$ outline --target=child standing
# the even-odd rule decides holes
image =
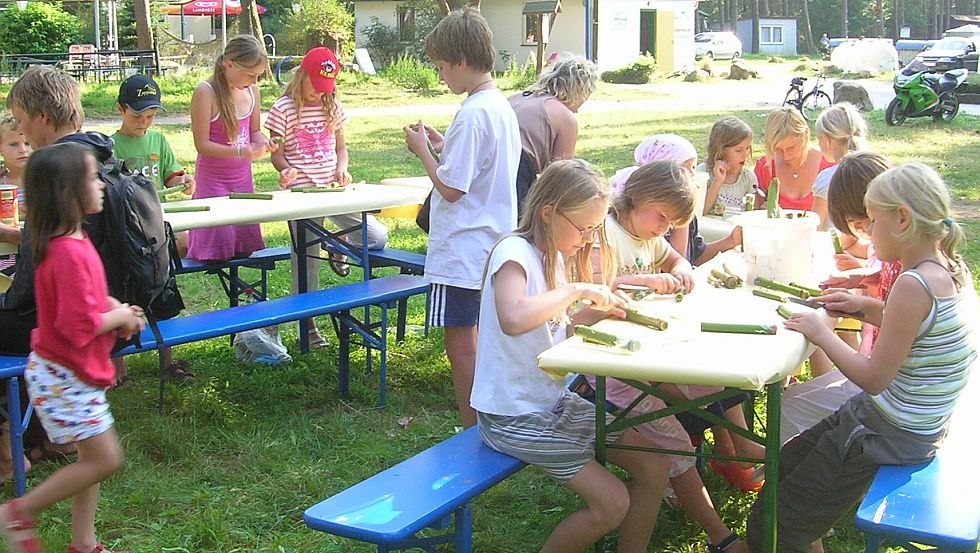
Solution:
[[[698,166],[695,171],[708,174],[708,185],[704,204],[703,215],[713,215],[728,219],[735,215],[743,212],[746,195],[755,191],[758,186],[758,182],[753,170],[745,164],[752,154],[752,130],[746,123],[734,116],[726,116],[713,123],[708,140],[706,161]]]
[[[16,194],[20,211],[19,215],[23,219],[25,212],[22,179],[23,172],[28,156],[32,153],[31,145],[19,130],[17,124],[10,111],[4,111],[0,116],[0,157],[2,157],[2,166],[0,166],[0,185],[13,185],[17,187]],[[16,244],[20,242],[20,231],[19,227],[0,224],[0,241]],[[13,267],[17,256],[13,255],[0,256],[0,271],[5,271]]]
[[[135,75],[128,78],[120,85],[116,106],[122,118],[121,126],[112,136],[114,156],[125,163],[130,170],[139,172],[154,182],[158,189],[183,185],[183,192],[193,196],[196,184],[193,176],[187,174],[176,160],[166,139],[161,133],[150,129],[158,109],[162,109],[160,87],[149,76]],[[184,360],[173,362],[172,347],[165,346],[159,349],[167,372],[172,378],[181,379],[190,378],[194,376],[188,369],[190,364]],[[117,370],[117,387],[130,381],[123,357],[116,357],[112,361]],[[181,256],[186,255],[188,234],[185,230],[175,234],[177,250]]]
[[[346,118],[342,105],[335,98],[336,79],[340,66],[333,52],[327,47],[316,47],[305,54],[299,70],[295,71],[282,96],[271,107],[265,125],[273,139],[284,138],[283,147],[272,154],[272,163],[281,176],[280,189],[295,185],[325,185],[337,182],[344,187],[352,181],[348,168],[348,158],[343,128]],[[319,289],[319,244],[307,247],[307,290]],[[372,216],[367,216],[368,248],[383,249],[387,239],[387,228]],[[361,214],[348,214],[328,217],[332,222],[343,230],[361,224]],[[326,343],[312,324],[309,331],[311,348],[322,347]],[[297,256],[295,251],[291,254],[292,270],[292,292],[296,293],[298,286]],[[331,264],[339,275],[345,276],[350,269],[334,260]],[[295,243],[297,223],[290,220],[289,227]],[[360,247],[360,232],[354,232],[351,242]],[[314,223],[323,225],[320,217]]]
[[[516,115],[505,98],[495,86],[491,73],[496,55],[489,26],[477,9],[456,10],[441,20],[426,39],[426,51],[437,67],[441,78],[454,94],[467,94],[444,137],[422,122],[404,128],[407,146],[421,161],[433,185],[425,275],[433,285],[429,295],[428,324],[444,327],[444,344],[452,369],[455,394],[463,425],[468,427],[476,424],[476,414],[468,403],[473,380],[482,276],[488,253],[498,238],[516,227],[517,200],[515,186],[521,151],[521,141]],[[428,149],[427,140],[441,156],[438,161]]]
[[[529,192],[520,228],[494,245],[484,272],[475,378],[470,402],[477,412],[480,434],[491,447],[537,466],[581,497],[587,505],[566,517],[551,533],[540,551],[560,553],[583,551],[613,528],[619,528],[619,552],[646,552],[666,477],[666,461],[662,455],[610,448],[609,460],[631,473],[626,485],[595,461],[595,406],[567,390],[562,382],[541,371],[536,364],[536,356],[567,336],[568,324],[591,324],[624,306],[624,301],[605,284],[592,284],[591,245],[601,231],[609,203],[609,192],[596,170],[581,160],[563,160],[550,163]],[[642,445],[647,443],[634,429],[608,436],[618,444]],[[604,267],[612,267],[605,241],[600,237],[600,255],[605,257]],[[580,300],[590,300],[592,307],[570,312]]]
[[[903,269],[884,304],[877,299],[854,295],[847,302],[835,302],[834,309],[846,313],[864,311],[864,320],[880,326],[881,331],[869,358],[853,350],[828,328],[818,313],[796,314],[785,325],[804,334],[808,340],[823,349],[843,374],[864,390],[823,421],[788,442],[780,452],[780,478],[777,501],[778,513],[777,550],[789,553],[823,550],[819,540],[842,513],[860,500],[881,464],[915,464],[932,458],[943,439],[951,413],[971,371],[980,364],[976,344],[970,334],[976,331],[977,301],[970,274],[954,250],[963,237],[962,228],[950,217],[948,189],[933,169],[914,162],[884,172],[870,183],[865,199],[870,223],[871,239],[879,259],[902,262]],[[761,501],[757,501],[748,520],[749,544],[756,551],[760,540]]]
[[[815,131],[823,158],[829,162],[836,164],[847,153],[867,148],[868,131],[866,123],[861,114],[852,104],[844,102],[832,106],[821,113],[815,124]],[[837,164],[821,170],[818,174],[813,185],[814,200],[812,209],[820,216],[820,230],[828,228],[833,224],[828,219],[828,193],[832,177],[837,169]]]
[[[260,105],[257,81],[267,68],[268,61],[264,46],[251,35],[238,35],[229,40],[221,56],[216,60],[213,75],[196,87],[191,100],[191,126],[198,155],[195,167],[197,182],[194,198],[222,196],[234,192],[254,192],[251,163],[277,148],[260,131]],[[206,261],[224,260],[237,256],[246,256],[264,247],[259,224],[219,226],[190,230],[188,244],[188,257]]]
[[[32,351],[24,376],[36,411],[53,443],[78,442],[78,460],[62,468],[20,498],[0,506],[0,526],[13,553],[37,553],[43,549],[34,529],[34,517],[45,508],[65,498],[72,498],[72,534],[68,553],[108,552],[96,539],[94,525],[100,483],[122,465],[122,455],[105,394],[115,377],[108,355],[118,336],[128,338],[143,328],[142,310],[109,297],[102,262],[81,226],[84,216],[101,211],[104,185],[97,175],[95,158],[87,148],[70,142],[39,149],[31,155],[25,171],[26,194],[29,199],[28,226],[32,257],[36,260],[35,287],[38,326],[32,333]]]

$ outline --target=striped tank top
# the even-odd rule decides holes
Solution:
[[[978,366],[978,352],[971,338],[976,317],[972,286],[966,285],[952,297],[936,298],[924,277],[913,268],[903,273],[919,281],[933,299],[933,305],[896,376],[882,393],[871,397],[872,402],[887,421],[904,430],[923,435],[936,433],[942,429],[952,413],[956,400],[965,386],[972,368]]]

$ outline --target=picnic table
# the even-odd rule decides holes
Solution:
[[[751,432],[728,425],[724,419],[699,410],[698,414],[714,424],[718,424],[766,446],[765,467],[767,484],[763,491],[763,552],[775,553],[776,491],[778,468],[780,403],[783,379],[794,373],[815,348],[802,335],[782,328],[783,318],[776,313],[777,302],[751,295],[751,285],[735,289],[713,288],[705,282],[711,268],[727,263],[736,274],[744,269],[740,253],[730,250],[695,271],[696,288],[679,303],[672,295],[649,295],[637,303],[641,312],[667,320],[669,327],[663,332],[619,320],[606,320],[594,325],[597,329],[615,333],[620,337],[639,340],[642,348],[634,353],[623,353],[612,349],[585,343],[579,337],[572,337],[539,354],[538,366],[557,375],[574,372],[596,375],[597,458],[603,462],[606,457],[606,434],[711,403],[750,390],[767,392],[765,433],[758,436]],[[605,418],[605,380],[610,376],[639,389],[643,395],[656,395],[666,402],[667,408],[641,416],[621,413],[607,426]],[[733,323],[772,324],[778,326],[775,336],[700,332],[701,321]],[[681,403],[657,389],[657,383],[708,385],[724,386],[724,391]],[[833,319],[826,317],[827,326],[833,325]]]

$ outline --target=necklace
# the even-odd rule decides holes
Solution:
[[[487,84],[493,82],[493,78],[492,77],[476,85],[471,89],[468,92],[468,96],[473,94],[478,91],[479,91],[482,86]]]
[[[806,158],[804,157],[802,161],[798,166],[794,172],[791,168],[790,173],[794,180],[798,179],[802,168],[806,162]]]

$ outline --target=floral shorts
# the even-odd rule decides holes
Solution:
[[[71,369],[31,353],[24,374],[29,394],[34,410],[52,443],[63,444],[81,441],[104,433],[113,426],[114,420],[110,412],[105,390],[80,381]]]

